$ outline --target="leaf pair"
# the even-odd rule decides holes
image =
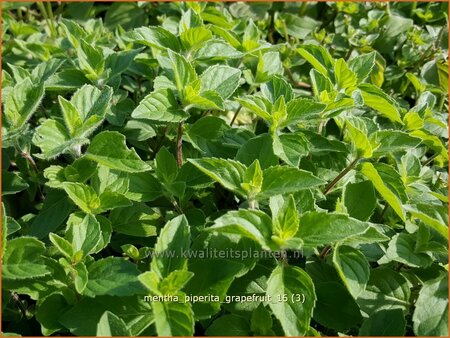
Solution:
[[[309,248],[338,243],[358,241],[371,243],[385,241],[389,238],[383,234],[372,224],[368,222],[363,222],[343,214],[339,214],[319,212],[307,212],[299,217],[292,196],[282,204],[280,197],[271,198],[272,220],[262,211],[242,209],[238,211],[231,211],[215,220],[214,224],[208,231],[236,234],[253,239],[264,248],[273,250],[282,247],[300,249],[304,247]]]
[[[376,52],[361,55],[351,59],[348,63],[343,59],[334,60],[331,56],[323,47],[315,45],[305,45],[297,50],[302,57],[312,65],[311,76],[314,92],[316,96],[321,98],[324,102],[331,103],[337,98],[337,92],[342,89],[349,96],[354,99],[349,102],[352,107],[352,101],[360,102],[378,112],[384,117],[399,124],[403,124],[400,114],[400,108],[396,101],[383,92],[380,88],[372,84],[363,82],[370,74],[374,68],[376,63]],[[327,110],[332,111],[333,105],[330,105]],[[346,100],[340,99],[343,104]]]
[[[159,87],[153,92],[146,96],[132,113],[132,117],[138,119],[148,119],[157,122],[179,122],[188,118],[187,110],[194,108],[206,110],[211,109],[224,110],[224,100],[233,94],[238,86],[241,74],[241,70],[224,65],[218,65],[207,68],[199,77],[191,64],[181,55],[170,50],[168,50],[168,57],[160,57],[159,62],[166,71],[169,78],[169,82]]]
[[[310,172],[295,168],[284,166],[275,166],[262,170],[257,159],[248,167],[237,161],[218,158],[204,158],[202,159],[189,159],[189,161],[200,170],[226,188],[249,200],[262,200],[278,194],[286,194],[318,186],[324,183],[324,181],[314,176]]]
[[[87,139],[104,120],[107,110],[110,106],[110,101],[112,97],[112,89],[107,87],[101,91],[90,85],[85,85],[76,92],[69,101],[60,96],[58,98],[64,124],[55,119],[48,119],[36,129],[33,139],[34,144],[41,148],[42,152],[41,157],[46,159],[50,159],[56,157],[61,154],[70,153],[77,157],[81,156],[81,146],[89,141]]]
[[[74,203],[83,211],[90,214],[99,214],[112,209],[131,205],[131,203],[124,195],[111,191],[107,190],[98,195],[94,189],[87,185],[82,183],[65,182],[62,186],[63,188]]]
[[[299,225],[299,219],[294,199],[291,194],[285,201],[280,194],[271,199],[272,219],[263,212],[258,210],[241,209],[237,211],[231,211],[220,217],[214,221],[214,225],[206,229],[208,230],[221,233],[236,234],[252,239],[261,245],[264,249],[271,250],[276,250],[282,248],[300,248],[303,244],[298,238],[294,238],[297,232]]]
[[[151,264],[151,270],[140,275],[139,279],[143,285],[145,285],[152,295],[160,296],[169,295],[177,295],[181,298],[180,302],[153,302],[153,311],[155,318],[156,329],[159,336],[188,336],[193,334],[194,330],[194,319],[192,309],[190,303],[184,302],[184,294],[181,290],[193,276],[192,272],[187,271],[187,259],[183,256],[190,246],[190,232],[188,223],[184,216],[178,216],[167,223],[162,230],[155,246],[154,255]]]
[[[64,257],[65,257],[75,264],[81,261],[85,256],[99,252],[108,245],[112,230],[110,222],[102,217],[96,218],[93,214],[73,213],[68,219],[66,232],[64,238],[54,233],[49,233],[50,240]]]
[[[295,99],[292,88],[284,79],[278,76],[273,76],[269,81],[261,86],[261,92],[262,96],[247,96],[236,99],[242,106],[258,116],[268,123],[273,134],[277,131],[294,124],[305,122],[320,118],[321,114],[325,110],[326,105],[304,98],[299,98]]]

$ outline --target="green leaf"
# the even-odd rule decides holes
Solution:
[[[85,256],[97,252],[97,247],[102,239],[101,228],[99,223],[93,215],[89,214],[84,215],[81,213],[74,213],[69,217],[67,230],[66,231],[66,239],[72,243],[73,252],[77,252],[81,250]]]
[[[70,101],[77,110],[81,119],[85,121],[92,116],[97,115],[104,116],[109,104],[112,97],[113,91],[111,87],[106,86],[101,90],[91,85],[86,85],[81,88],[75,92]]]
[[[438,233],[445,238],[448,238],[448,226],[446,212],[447,208],[442,208],[436,207],[430,208],[430,206],[426,204],[419,204],[415,205],[405,205],[405,210],[414,217],[424,222],[428,226],[435,230]]]
[[[209,336],[225,336],[223,335],[232,336],[250,336],[251,332],[249,323],[245,318],[232,314],[228,314],[220,317],[213,321],[211,325],[206,329],[205,334]]]
[[[241,187],[241,183],[246,169],[244,165],[236,161],[217,158],[205,158],[201,159],[187,159],[191,163],[201,171],[222,185],[226,188],[235,192],[245,197],[245,191]]]
[[[287,194],[314,187],[324,184],[324,181],[307,171],[291,167],[281,166],[275,166],[265,169],[263,172],[263,184],[261,193],[256,197],[259,199],[264,199],[277,194]]]
[[[189,109],[194,107],[199,109],[206,110],[216,109],[217,110],[224,110],[224,102],[221,96],[216,91],[210,90],[202,92],[199,92],[190,85],[185,87],[183,96],[184,98],[184,103]]]
[[[152,92],[141,100],[138,106],[131,114],[132,117],[138,119],[146,119],[158,122],[168,122],[173,123],[182,121],[190,117],[180,107],[172,90],[168,89],[162,89]]]
[[[83,293],[83,292],[86,288],[88,280],[88,272],[86,268],[86,265],[82,262],[78,262],[78,263],[74,265],[75,264],[70,263],[66,260],[65,264],[68,268],[66,269],[70,271],[70,275],[73,276],[73,281],[75,285],[75,289],[79,294]],[[64,259],[63,257],[60,261],[60,264]]]
[[[247,96],[236,99],[242,106],[258,116],[264,120],[269,123],[273,123],[273,118],[269,112],[272,107],[271,102],[266,99],[262,97],[254,96]]]
[[[77,129],[81,127],[83,122],[77,109],[72,103],[59,95],[58,100],[66,127],[70,135],[74,135]]]
[[[85,295],[91,297],[106,295],[122,297],[130,296],[138,294],[145,294],[145,289],[137,278],[140,273],[136,266],[132,263],[122,258],[116,257],[107,257],[109,258],[100,259],[89,265],[88,270],[89,279],[86,288],[83,293]]]
[[[81,298],[76,304],[62,314],[59,320],[62,325],[69,330],[72,334],[80,336],[95,336],[97,332],[97,325],[105,311],[110,311],[123,320],[130,331],[130,334],[134,336],[138,335],[150,325],[154,320],[151,308],[149,303],[144,301],[141,297],[121,297],[99,296],[94,298],[86,297]]]
[[[105,131],[95,136],[88,148],[86,154],[87,158],[110,168],[132,173],[137,172],[149,171],[151,168],[148,164],[140,159],[134,149],[127,149],[125,136],[117,132],[111,131]],[[111,147],[112,143],[116,146]]]
[[[105,20],[105,26],[112,30],[118,27],[122,27],[127,30],[135,27],[139,27],[146,24],[146,15],[142,10],[140,6],[134,3],[115,3],[107,8],[104,20]]]
[[[220,301],[203,302],[193,303],[193,308],[196,319],[204,319],[208,318],[220,311],[221,305],[220,300],[224,299],[231,284],[236,276],[243,271],[244,267],[242,260],[238,261],[234,261],[229,259],[211,258],[207,258],[200,256],[189,259],[189,271],[193,272],[194,276],[189,282],[185,289],[188,294],[200,296],[217,295]],[[217,247],[218,250],[227,250],[227,245]],[[247,246],[242,247],[237,247],[239,251]],[[216,268],[220,265],[220,269]]]
[[[294,97],[292,86],[285,80],[281,76],[275,75],[268,82],[261,84],[261,91],[265,98],[269,100],[270,102],[275,103],[280,97],[284,97],[284,100],[287,102],[291,101]]]
[[[414,333],[419,336],[423,336],[427,335],[432,336],[446,336],[448,333],[448,276],[443,276],[439,278],[425,283],[421,289],[417,300],[415,306],[414,314],[413,315]]]
[[[157,236],[157,229],[156,227],[159,223],[160,215],[156,214],[152,209],[143,203],[134,203],[132,206],[123,208],[115,208],[110,212],[109,219],[115,232],[131,236],[142,237]]]
[[[45,276],[53,272],[45,264],[42,257],[45,252],[45,247],[43,243],[32,237],[23,236],[23,237],[16,238],[9,240],[6,244],[6,248],[5,253],[2,258],[2,277],[5,279],[20,280]]]
[[[100,200],[96,192],[91,187],[81,183],[65,182],[63,184],[63,188],[66,192],[71,200],[82,210],[87,213],[95,213],[96,210],[100,208]]]
[[[378,131],[372,134],[370,138],[370,141],[374,150],[374,156],[382,156],[386,154],[397,152],[405,151],[416,148],[421,142],[420,138],[413,137],[406,133],[400,131],[394,130],[381,130],[383,131]]]
[[[296,51],[307,61],[320,73],[326,77],[330,77],[328,71],[334,68],[334,61],[333,59],[326,49],[321,46],[313,45],[301,45],[303,46]]]
[[[302,157],[306,156],[309,152],[309,143],[302,133],[298,133],[287,133],[289,134],[273,135],[273,152],[282,160],[288,164],[294,167],[298,167],[300,163]]]
[[[2,195],[8,195],[15,194],[28,188],[29,184],[22,178],[18,172],[11,172],[4,170],[2,170]]]
[[[401,309],[392,309],[390,310],[384,310],[378,311],[374,313],[368,318],[364,320],[359,331],[359,336],[405,336],[405,331],[406,321],[403,313]]]
[[[316,211],[304,213],[300,219],[300,225],[296,237],[300,238],[304,241],[304,245],[312,247],[328,244],[341,241],[351,237],[363,234],[371,225],[370,223],[357,220],[342,214],[333,213],[315,212]]]
[[[131,203],[125,196],[120,193],[109,191],[105,191],[99,195],[100,203],[100,208],[95,212],[99,213],[112,209],[131,205]]]
[[[274,75],[282,74],[283,70],[283,66],[278,52],[267,52],[260,55],[257,66],[255,80],[256,83],[261,83],[266,82]]]
[[[353,146],[356,151],[356,155],[359,159],[359,157],[368,158],[372,157],[373,153],[372,145],[371,145],[367,135],[368,134],[367,129],[365,125],[361,120],[353,119],[346,119],[346,137],[347,141],[351,142]]]
[[[4,113],[7,121],[13,129],[19,129],[28,121],[37,109],[44,95],[44,88],[42,84],[33,84],[29,77],[16,84],[6,97],[5,100],[5,109]]]
[[[210,30],[204,27],[193,27],[185,30],[180,34],[180,39],[184,47],[189,50],[194,50],[198,49],[201,45],[212,38],[212,34]]]
[[[177,89],[179,93],[182,93],[184,88],[192,82],[197,79],[197,75],[193,67],[185,58],[185,57],[169,49],[168,52],[171,68],[172,73],[173,71],[173,78]]]
[[[96,80],[100,77],[104,70],[105,60],[101,49],[92,45],[88,43],[83,39],[79,39],[80,44],[76,49],[79,64],[80,68],[90,80]]]
[[[336,246],[333,252],[333,263],[339,275],[347,289],[356,300],[360,294],[365,290],[370,274],[370,266],[365,256],[359,250],[349,246]]]
[[[369,53],[360,55],[351,59],[348,63],[349,68],[354,72],[357,78],[358,83],[366,79],[372,71],[375,65],[376,57],[376,52],[371,52]]]
[[[49,119],[36,128],[33,138],[33,143],[42,149],[42,154],[36,155],[45,159],[51,159],[56,157],[61,154],[70,153],[74,154],[78,152],[76,149],[82,145],[88,143],[88,139],[84,138],[71,138],[64,125],[55,120]]]
[[[417,240],[415,235],[411,234],[403,233],[395,234],[388,245],[386,252],[386,258],[390,260],[396,261],[412,267],[423,268],[428,266],[432,264],[433,258],[426,254],[425,253],[415,252],[416,244]]]
[[[438,137],[434,135],[430,135],[429,133],[425,132],[422,130],[415,130],[411,132],[410,131],[410,135],[414,137],[420,138],[425,145],[431,149],[435,151],[446,160],[448,160],[448,152],[447,148]]]
[[[311,279],[307,273],[298,267],[292,266],[282,266],[280,265],[272,272],[268,281],[266,295],[272,297],[273,302],[270,302],[269,305],[275,316],[280,322],[286,336],[300,336],[305,335],[308,331],[316,299],[314,285]],[[280,296],[282,300],[287,295],[287,301],[278,301]],[[299,301],[296,297],[301,297]]]
[[[262,246],[269,249],[271,245],[272,223],[271,218],[263,212],[258,210],[251,210],[241,209],[237,211],[230,211],[224,215],[215,220],[213,226],[206,229],[209,231],[215,231],[221,233],[237,234],[254,240]]]
[[[69,305],[63,295],[58,293],[54,293],[44,299],[39,305],[36,312],[36,318],[41,325],[41,330],[43,335],[48,336],[65,328],[60,324],[58,320],[60,314],[68,309]]]
[[[54,231],[63,224],[72,211],[74,207],[64,191],[49,190],[47,194],[40,212],[33,220],[30,227],[30,235],[34,236],[40,239],[47,237],[50,232]]]
[[[297,232],[299,225],[299,220],[298,213],[296,207],[295,201],[292,195],[288,195],[290,196],[285,201],[283,205],[278,211],[276,215],[272,214],[273,220],[273,225],[274,229],[273,233],[280,238],[284,240],[294,237]]]
[[[377,111],[383,116],[387,118],[393,122],[398,122],[399,124],[403,124],[396,102],[379,88],[371,84],[359,84],[358,87],[364,100],[364,104]]]
[[[159,336],[192,336],[194,332],[194,318],[190,303],[164,302],[154,302],[152,306],[153,314],[155,318],[155,322],[156,330]]]
[[[251,331],[256,334],[261,335],[271,335],[272,331],[271,330],[273,323],[270,311],[261,304],[256,308],[256,310],[252,312],[251,321]]]
[[[318,119],[321,117],[321,113],[326,109],[326,105],[307,99],[302,98],[298,98],[291,101],[287,104],[287,112],[288,112],[286,120],[280,124],[280,128],[290,125],[311,120]]]
[[[97,326],[96,336],[100,337],[123,336],[130,336],[130,333],[124,321],[110,311],[105,311],[103,315],[101,316]]]
[[[86,41],[80,37],[74,38],[77,40],[75,48],[76,48],[77,59],[79,68],[86,76],[89,80],[94,81],[100,78],[104,70],[105,62],[103,54],[102,49],[91,44]]]
[[[100,90],[93,86],[89,85],[85,85],[74,93],[69,104],[69,102],[59,97],[61,108],[66,126],[69,132],[72,137],[88,137],[103,121],[111,101],[113,92],[112,88],[107,86],[104,89]]]
[[[347,64],[344,59],[340,58],[340,59],[336,60],[334,66],[334,70],[337,86],[341,89],[345,89],[346,91],[351,90],[356,86],[358,80],[356,74],[351,70]]]
[[[340,331],[344,331],[357,326],[362,322],[362,317],[359,308],[355,301],[343,285],[333,281],[328,282],[321,282],[316,284],[316,295],[317,297],[316,306],[314,310],[314,320],[324,326]]]
[[[378,50],[383,53],[392,53],[394,48],[397,43],[399,35],[406,34],[413,26],[414,22],[412,19],[391,13],[385,16],[381,22],[383,26],[383,28],[380,32],[379,36],[376,41],[375,45]]]
[[[139,53],[142,49],[131,49],[133,50],[128,50],[116,52],[109,55],[106,59],[106,68],[110,69],[111,71],[108,78],[108,83],[113,84],[115,79],[122,73],[126,71],[130,66],[135,58]]]
[[[128,191],[125,192],[125,196],[131,200],[141,202],[146,202],[151,201],[161,196],[162,192],[162,188],[160,182],[149,172],[144,172],[140,173],[129,173],[128,176],[129,182]]]
[[[321,101],[327,102],[330,100],[330,96],[333,96],[335,92],[335,89],[329,77],[323,74],[315,69],[311,69],[310,72],[311,83],[314,95],[317,98]]]
[[[240,58],[243,54],[237,50],[229,44],[222,40],[214,39],[208,41],[199,49],[195,55],[195,59],[200,60],[224,60]]]
[[[201,91],[207,91],[211,90],[215,91],[220,95],[222,99],[226,99],[232,95],[238,87],[241,74],[241,70],[224,65],[216,65],[208,68],[204,71],[200,77],[201,83]]]
[[[187,259],[183,256],[190,246],[190,229],[187,220],[184,215],[181,215],[168,222],[161,231],[155,246],[154,252],[155,254],[151,264],[152,271],[155,271],[159,276],[161,278],[167,277],[172,271],[186,269],[187,263]]]
[[[361,164],[360,168],[360,172],[372,182],[375,188],[379,193],[393,209],[398,216],[405,222],[405,214],[403,209],[402,204],[398,197],[386,186],[383,180],[378,172],[372,164],[367,162]]]
[[[289,13],[276,13],[280,15],[277,15],[275,21],[275,27],[280,34],[284,35],[285,30],[288,35],[292,36],[298,39],[304,39],[317,28],[320,26],[320,22],[313,19],[309,16],[300,16]]]
[[[255,197],[261,190],[263,179],[263,173],[260,165],[258,160],[255,160],[246,170],[243,177],[243,183],[241,183],[241,187],[246,191],[247,198],[252,201]]]
[[[183,270],[174,270],[165,278],[159,283],[159,288],[162,294],[175,294],[181,290],[189,281],[194,275],[192,272]]]
[[[365,291],[361,293],[357,301],[362,311],[369,316],[379,311],[394,309],[401,309],[405,314],[409,308],[410,287],[406,279],[399,273],[393,270],[384,267],[380,267],[371,270],[369,280]]]
[[[65,239],[53,233],[49,233],[49,238],[52,243],[58,250],[61,253],[68,259],[72,259],[73,255],[74,255],[74,251],[71,243]]]
[[[151,47],[164,50],[169,49],[176,51],[180,51],[180,44],[177,37],[167,30],[162,27],[157,27],[152,26],[148,27],[142,27],[138,28],[127,34],[128,39],[141,44]]]
[[[348,183],[345,188],[343,199],[344,204],[347,210],[347,213],[352,217],[362,221],[367,221],[373,213],[376,206],[377,199],[376,198],[374,187],[371,181],[364,181],[356,183]],[[362,200],[365,203],[361,203]]]
[[[269,134],[264,133],[250,139],[239,148],[236,154],[235,159],[240,162],[248,166],[252,164],[255,160],[259,161],[261,167],[264,169],[274,165],[278,164],[278,159],[274,153],[272,145],[272,140]]]

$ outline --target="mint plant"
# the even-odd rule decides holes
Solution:
[[[2,309],[3,335],[148,336],[448,336],[448,58],[448,4],[444,2],[296,2],[286,3],[132,2],[102,3],[2,2]]]

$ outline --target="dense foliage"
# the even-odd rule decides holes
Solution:
[[[447,2],[341,3],[14,3],[2,2],[2,314],[4,334],[30,335],[232,335],[397,335],[448,335],[448,121]]]

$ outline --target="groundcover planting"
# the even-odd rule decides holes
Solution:
[[[420,2],[362,3],[327,2],[303,3],[68,3],[2,3],[2,332],[9,335],[173,336],[208,335],[335,336],[448,335],[448,120],[447,3]]]

